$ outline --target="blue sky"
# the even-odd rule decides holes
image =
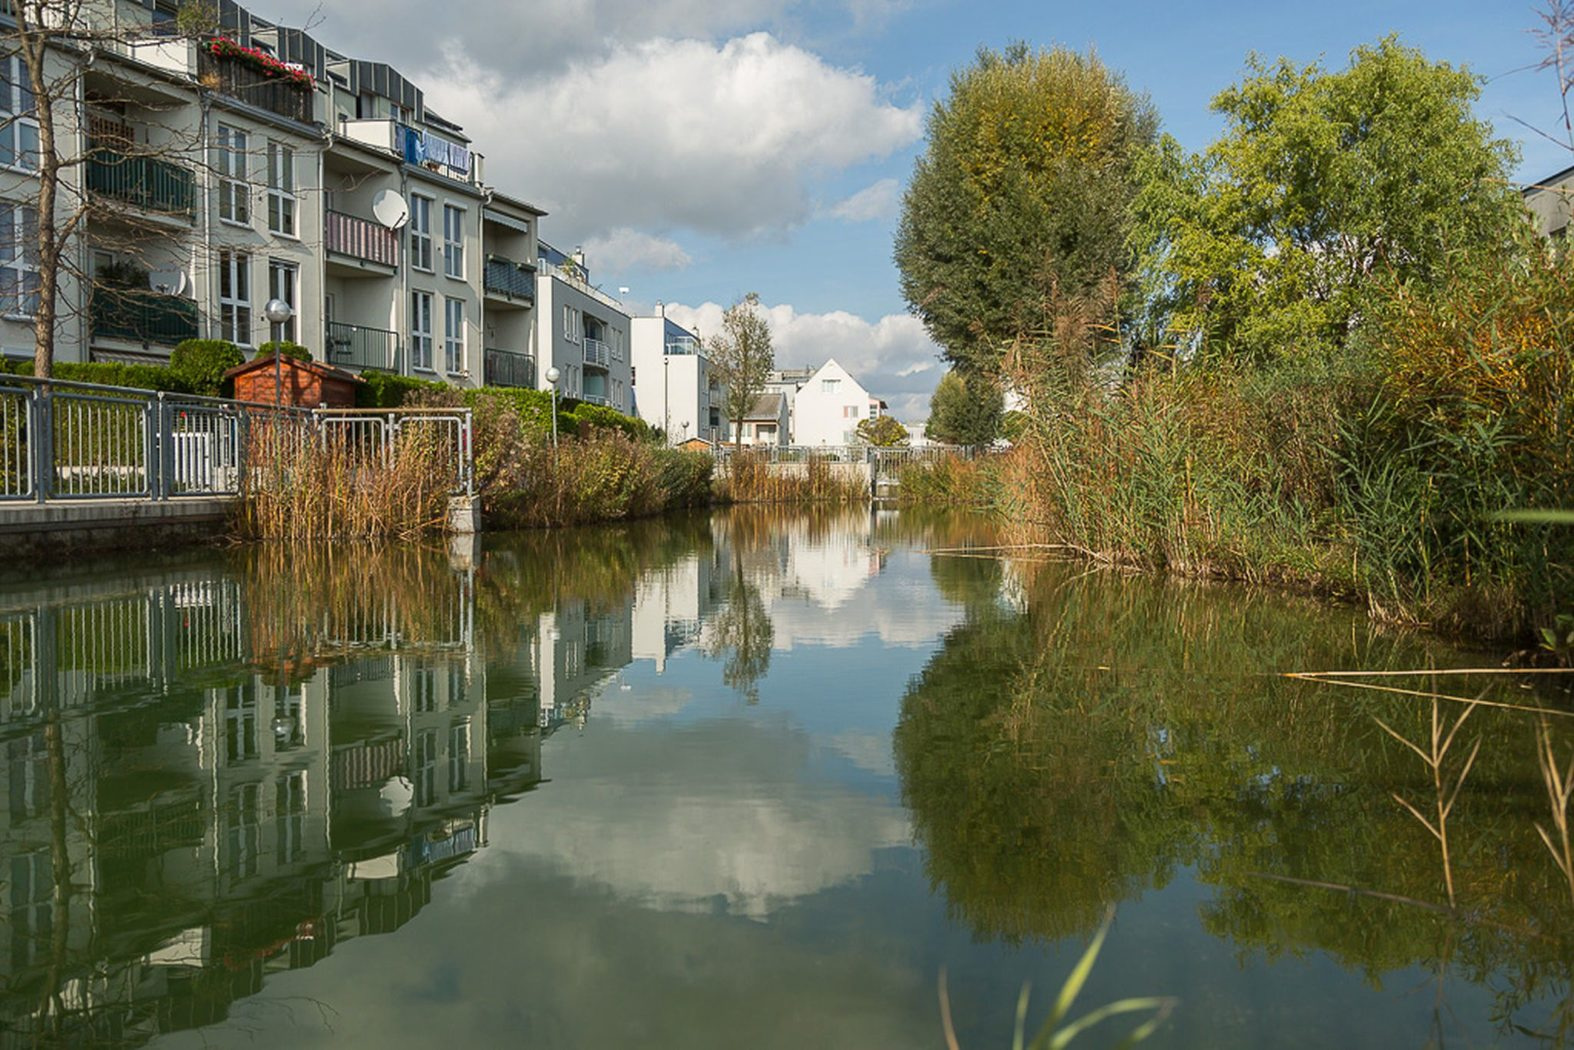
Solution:
[[[954,69],[969,63],[979,45],[999,47],[1013,40],[1093,49],[1154,100],[1166,129],[1192,150],[1204,148],[1220,128],[1207,106],[1214,93],[1240,78],[1247,53],[1341,66],[1351,48],[1393,32],[1434,59],[1463,64],[1487,79],[1478,113],[1524,149],[1520,176],[1530,180],[1574,163],[1570,152],[1527,131],[1513,117],[1552,131],[1560,116],[1552,75],[1535,72],[1537,7],[1530,2],[1330,0],[1320,3],[1051,2],[975,3],[950,0],[461,0],[447,4],[446,35],[410,34],[407,27],[431,24],[425,0],[381,0],[351,8],[288,0],[271,9],[254,0],[258,14],[310,25],[325,45],[366,58],[389,61],[423,85],[430,105],[464,124],[487,160],[487,181],[549,209],[542,234],[562,247],[585,246],[593,278],[641,311],[663,300],[678,319],[713,332],[722,306],[753,290],[771,307],[778,361],[785,365],[816,364],[834,355],[907,420],[921,419],[942,369],[922,328],[907,315],[890,257],[900,190],[922,145],[922,122]]]

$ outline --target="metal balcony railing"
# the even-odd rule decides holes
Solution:
[[[123,339],[145,343],[171,346],[198,336],[198,307],[193,300],[141,290],[100,287],[93,291],[90,308],[92,331],[95,336]]]
[[[340,322],[327,322],[326,329],[327,362],[335,366],[398,373],[401,369],[400,341],[398,334],[392,331]]]
[[[532,355],[496,349],[486,349],[484,357],[484,381],[487,386],[512,387],[532,389],[536,388],[536,362]]]
[[[304,124],[311,124],[314,92],[311,86],[269,74],[243,59],[231,56],[213,56],[206,47],[197,47],[199,83],[240,101]]]
[[[609,348],[605,342],[587,336],[583,339],[584,359],[585,363],[607,369],[609,362]]]
[[[582,402],[602,406],[611,407],[611,400],[602,394],[583,393],[578,399]]]
[[[324,242],[327,250],[391,267],[398,267],[399,238],[396,231],[362,218],[338,211],[328,210],[325,214]]]
[[[487,257],[484,270],[484,287],[486,292],[517,300],[534,301],[535,271],[534,267],[499,256],[493,255]]]
[[[87,186],[91,192],[147,211],[190,218],[194,211],[195,181],[193,172],[181,166],[150,157],[128,156],[114,150],[101,148],[93,151],[87,162]]]

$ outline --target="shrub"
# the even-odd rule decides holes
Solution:
[[[196,393],[185,380],[170,369],[159,365],[115,362],[56,362],[53,371],[54,379],[173,393]],[[0,358],[0,372],[13,375],[32,376],[35,363],[30,359]]]
[[[260,345],[254,359],[269,356],[276,352],[283,356],[305,362],[313,361],[313,356],[308,348],[294,342],[281,340],[271,340]]]
[[[570,406],[564,415],[574,420],[574,430],[584,433],[590,428],[615,429],[637,440],[652,440],[654,435],[652,428],[641,420],[624,414],[606,406],[582,402],[570,402]],[[562,403],[559,412],[563,412]]]
[[[356,385],[357,408],[393,408],[403,406],[411,395],[417,392],[434,392],[454,389],[445,384],[413,377],[381,372],[367,371],[360,374],[365,383]]]
[[[225,385],[224,372],[243,363],[245,359],[241,351],[232,343],[218,339],[188,339],[175,346],[170,358],[169,371],[187,385],[192,392],[208,396],[221,396]]]

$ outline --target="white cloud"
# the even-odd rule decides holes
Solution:
[[[589,265],[598,273],[622,273],[634,267],[662,270],[679,270],[691,265],[691,257],[676,241],[652,235],[626,227],[619,227],[602,236],[592,237],[583,243]]]
[[[884,178],[841,201],[830,209],[831,216],[851,222],[858,222],[891,219],[896,215],[901,193],[900,184],[895,178]]]
[[[821,57],[760,31],[718,45],[699,40],[656,39],[622,46],[575,64],[553,76],[524,80],[469,64],[431,86],[427,97],[448,117],[464,124],[486,157],[491,181],[542,205],[552,214],[552,228],[578,240],[623,227],[689,230],[739,238],[793,226],[811,215],[810,185],[824,174],[892,154],[920,138],[921,107],[892,105],[873,76],[828,65]]]
[[[938,364],[939,350],[916,317],[908,314],[891,314],[872,322],[848,312],[802,313],[783,303],[767,309],[777,367],[816,367],[832,357],[849,370],[873,395],[888,401],[892,414],[907,422],[927,418],[929,398],[943,371]],[[667,315],[679,323],[706,336],[719,331],[724,307],[712,301],[696,307],[673,303],[667,306]]]

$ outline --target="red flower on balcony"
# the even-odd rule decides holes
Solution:
[[[266,76],[287,81],[297,86],[311,88],[315,80],[306,70],[283,62],[262,50],[243,46],[233,40],[223,37],[214,37],[206,45],[208,52],[216,58],[231,58],[244,62],[258,69]]]

